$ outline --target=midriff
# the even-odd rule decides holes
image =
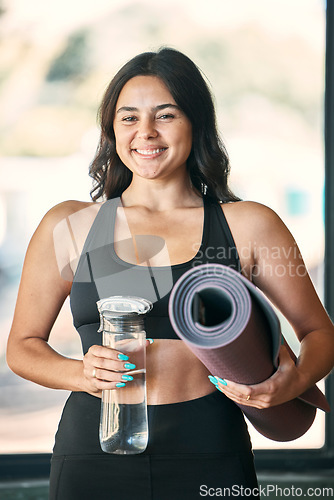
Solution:
[[[200,360],[197,359],[184,342],[180,340],[158,339],[151,345],[147,347],[146,377],[147,385],[147,401],[149,405],[170,404],[195,399],[206,395],[213,392],[214,388],[208,378],[210,373]]]

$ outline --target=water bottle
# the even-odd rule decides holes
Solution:
[[[142,452],[147,448],[148,436],[146,390],[146,333],[144,327],[144,316],[152,307],[152,303],[143,298],[124,296],[113,296],[96,302],[100,316],[100,327],[98,331],[103,335],[102,344],[129,356],[129,361],[137,366],[129,372],[133,377],[133,381],[127,382],[125,387],[102,391],[99,438],[101,447],[104,452],[116,454],[137,454]]]

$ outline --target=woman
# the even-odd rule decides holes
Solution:
[[[56,437],[51,469],[50,499],[107,499],[192,499],[211,488],[252,488],[251,498],[258,497],[250,440],[242,414],[233,401],[260,408],[280,404],[299,395],[331,370],[334,360],[333,326],[315,292],[299,254],[287,250],[296,247],[293,238],[276,214],[261,204],[240,201],[227,189],[228,157],[217,133],[214,108],[209,90],[197,67],[181,52],[165,48],[159,51],[141,54],[127,63],[111,81],[100,108],[101,138],[97,154],[91,166],[91,174],[96,181],[92,203],[69,201],[56,206],[47,213],[32,238],[25,261],[15,314],[8,344],[8,364],[15,373],[44,386],[72,391],[65,407]],[[294,364],[282,346],[278,371],[268,380],[253,387],[213,379],[216,389],[209,380],[209,372],[174,333],[168,318],[168,299],[173,283],[192,266],[205,262],[217,262],[235,267],[264,291],[291,323],[302,345],[298,362]],[[146,322],[147,333],[155,342],[147,347],[147,389],[150,438],[147,451],[135,456],[107,455],[101,451],[98,440],[100,398],[102,389],[120,390],[124,384],[131,384],[131,358],[124,361],[123,353],[101,346],[96,300],[113,295],[137,295],[155,302]],[[49,332],[65,299],[70,294],[74,322],[83,342],[83,360],[67,359],[48,346]],[[96,203],[101,196],[108,201]],[[282,264],[288,272],[282,273]]]

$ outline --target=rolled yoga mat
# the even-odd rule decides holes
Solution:
[[[275,371],[278,365],[278,357],[281,343],[285,342],[281,332],[279,319],[268,301],[260,290],[238,272],[229,267],[217,264],[205,264],[194,267],[183,275],[176,283],[171,294],[169,304],[169,314],[171,323],[176,333],[209,370],[211,374],[242,384],[257,384],[269,378]],[[242,405],[238,405],[255,428],[263,435],[275,441],[291,441],[303,435],[313,423],[317,408],[330,412],[329,404],[322,392],[314,385],[297,398],[282,404],[264,409],[259,409]],[[291,357],[296,360],[292,350],[287,346]]]

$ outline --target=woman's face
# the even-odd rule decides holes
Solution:
[[[131,79],[124,85],[116,104],[115,116],[113,124],[116,141],[116,151],[123,163],[132,171],[133,175],[148,179],[166,179],[182,169],[186,170],[186,162],[192,148],[192,129],[191,122],[177,105],[163,81],[156,76],[138,76]]]

